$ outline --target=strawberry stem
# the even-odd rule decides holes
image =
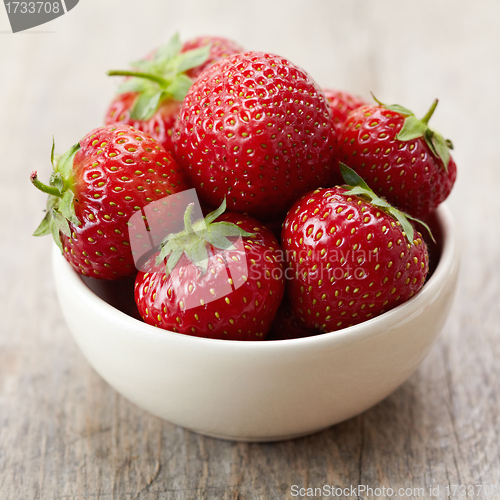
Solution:
[[[438,103],[438,98],[437,100],[436,98],[431,107],[424,117],[420,121],[427,125],[434,112],[436,108]]]
[[[166,87],[170,84],[167,80],[159,76],[148,73],[140,72],[125,70],[111,70],[106,74],[109,76],[127,76],[147,79],[154,82],[158,84],[162,87]]]
[[[33,171],[30,175],[30,179],[32,183],[36,188],[45,193],[50,195],[55,196],[60,198],[62,195],[60,191],[56,188],[45,184],[38,180],[37,173],[37,171]]]

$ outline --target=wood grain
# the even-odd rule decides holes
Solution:
[[[291,487],[353,486],[425,488],[425,495],[413,494],[399,498],[430,498],[429,485],[440,486],[439,498],[447,498],[444,487],[451,484],[498,486],[498,493],[483,492],[475,498],[500,498],[500,272],[499,199],[493,188],[500,183],[499,137],[500,81],[500,5],[496,1],[424,0],[412,4],[395,0],[309,0],[235,2],[188,0],[181,3],[85,0],[65,16],[30,33],[11,35],[5,14],[0,7],[0,310],[0,499],[127,499],[293,499]],[[28,175],[33,168],[48,177],[51,134],[62,152],[90,129],[100,124],[115,84],[104,76],[106,68],[124,67],[128,61],[143,55],[178,29],[184,37],[213,32],[235,38],[246,47],[281,53],[307,69],[323,85],[350,89],[368,98],[371,89],[383,100],[402,103],[422,115],[435,96],[442,98],[433,125],[454,141],[459,180],[449,202],[456,216],[462,245],[462,269],[456,304],[442,335],[418,371],[390,397],[362,415],[320,433],[298,440],[267,444],[230,443],[197,435],[146,414],[113,391],[89,366],[71,339],[56,300],[49,262],[50,240],[30,237],[43,212],[44,197],[29,186]]]

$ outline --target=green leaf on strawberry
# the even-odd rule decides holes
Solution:
[[[403,127],[398,134],[397,137],[399,140],[408,141],[423,136],[427,130],[427,126],[419,120],[413,115],[411,115],[406,118]]]
[[[429,128],[428,123],[434,112],[438,103],[438,99],[435,100],[426,114],[422,119],[418,119],[413,112],[399,105],[387,105],[378,100],[372,93],[374,100],[381,106],[387,109],[406,116],[403,126],[395,138],[402,141],[409,141],[421,137],[423,137],[434,156],[441,159],[445,169],[447,171],[450,159],[449,149],[454,149],[450,140],[445,140],[441,134]]]
[[[182,44],[179,33],[175,33],[166,44],[160,47],[157,51],[155,55],[154,60],[159,63],[163,63],[168,61],[175,57],[180,52],[182,48]],[[139,61],[142,63],[145,61]]]
[[[118,93],[135,92],[139,94],[131,111],[131,118],[135,120],[147,120],[151,118],[164,100],[171,99],[182,102],[194,80],[185,75],[187,71],[200,65],[209,59],[211,44],[194,49],[182,52],[182,45],[179,35],[175,34],[165,46],[159,48],[151,59],[137,61],[131,64],[133,70],[108,71],[108,76],[127,76],[132,77],[119,87]]]
[[[59,211],[54,208],[53,208],[51,212],[52,212],[52,219],[51,224],[54,223],[54,224],[58,229],[60,231],[65,235],[69,237],[71,236],[71,232],[69,226],[68,221]]]
[[[53,167],[53,171],[50,177],[49,185],[44,184],[38,179],[36,170],[31,173],[30,179],[34,186],[41,191],[48,194],[46,215],[38,227],[33,234],[35,236],[43,236],[48,234],[52,234],[56,243],[62,252],[63,250],[60,236],[60,232],[69,237],[71,236],[69,222],[77,226],[81,224],[76,216],[74,206],[74,193],[72,187],[72,180],[71,175],[73,162],[73,158],[80,148],[78,143],[71,148],[56,161],[54,158],[54,140],[51,155],[51,160]]]
[[[453,149],[449,145],[449,141],[445,140],[441,134],[428,128],[425,132],[424,137],[426,142],[433,153],[437,157],[441,158],[446,169],[449,162],[450,156],[449,149]]]
[[[73,146],[61,156],[53,167],[56,173],[60,174],[66,186],[66,188],[71,181],[71,174],[73,165],[73,161],[74,157],[80,148],[80,144],[78,142]]]
[[[235,224],[227,222],[212,222],[226,210],[226,201],[225,198],[220,207],[203,218],[193,223],[191,219],[194,203],[189,204],[184,214],[184,230],[174,234],[168,234],[160,245],[161,249],[156,261],[157,265],[167,259],[165,274],[169,276],[179,261],[183,254],[202,271],[202,275],[206,273],[209,259],[207,244],[222,250],[235,250],[234,244],[227,237],[254,237],[255,233],[248,233]]]
[[[391,111],[393,111],[406,116],[414,116],[414,113],[410,110],[409,109],[397,104],[387,105],[378,100],[373,93],[372,91],[371,94],[374,100],[381,106]]]
[[[178,101],[183,101],[187,94],[192,84],[192,80],[187,76],[182,73],[179,77],[174,80],[167,88],[167,94],[171,96]]]
[[[163,91],[158,92],[153,89],[148,89],[145,91],[140,93],[131,111],[131,118],[133,119],[142,120],[147,119],[153,115],[156,111],[158,107],[160,101],[163,95]]]
[[[68,190],[64,191],[61,197],[59,204],[59,211],[63,217],[75,225],[79,225],[80,223],[75,214],[74,203],[74,194],[72,190],[68,189]]]
[[[52,211],[48,210],[45,216],[40,224],[33,234],[35,236],[43,236],[47,235],[51,233],[50,223],[52,216],[51,212]]]
[[[361,177],[352,169],[340,161],[339,163],[341,174],[344,180],[348,186],[348,190],[351,194],[367,198],[371,204],[383,210],[399,222],[405,233],[409,243],[414,245],[414,230],[412,225],[409,220],[410,219],[423,225],[427,230],[433,241],[436,242],[428,225],[422,221],[411,216],[397,209],[391,205],[384,199],[377,196]]]

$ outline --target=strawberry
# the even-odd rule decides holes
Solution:
[[[178,35],[174,36],[168,43],[143,60],[132,63],[133,71],[109,71],[109,75],[121,75],[131,77],[119,88],[119,92],[108,108],[105,119],[106,124],[121,122],[129,124],[155,138],[168,150],[172,150],[172,130],[183,100],[194,79],[205,69],[220,59],[244,50],[233,42],[222,37],[200,37],[187,41],[182,45]]]
[[[230,213],[222,214],[225,209],[225,201],[220,208],[194,223],[190,223],[192,204],[188,206],[185,215],[185,231],[167,236],[161,250],[153,255],[137,276],[135,286],[135,298],[140,314],[147,323],[169,330],[195,336],[233,340],[262,340],[269,329],[283,296],[284,284],[282,264],[283,256],[279,245],[272,233],[255,220],[247,216]]]
[[[270,220],[285,212],[299,195],[327,182],[332,152],[332,134],[330,122],[330,110],[322,91],[306,72],[280,56],[258,52],[247,52],[234,55],[216,63],[201,74],[186,96],[177,122],[174,138],[177,159],[191,179],[200,197],[210,206],[218,206],[226,196],[230,210],[247,213],[261,219]]]
[[[195,80],[207,68],[211,66],[218,61],[226,58],[230,56],[244,51],[244,49],[234,42],[228,39],[222,37],[206,36],[202,36],[189,40],[183,44],[182,53],[192,50],[207,46],[210,46],[210,51],[207,60],[202,64],[190,69],[186,73],[189,77]]]
[[[285,220],[282,237],[283,245],[292,273],[289,283],[290,297],[293,309],[306,327],[319,329],[323,332],[333,331],[356,324],[379,315],[406,301],[422,288],[428,271],[428,255],[426,246],[420,233],[416,233],[405,215],[377,196],[355,172],[341,164],[342,174],[350,186],[321,189],[307,194],[292,207]]]
[[[335,132],[335,137],[338,137],[340,131],[350,112],[355,109],[366,104],[366,103],[359,98],[347,92],[343,91],[328,89],[323,89],[326,98],[331,110],[331,122],[332,128]],[[331,174],[328,185],[330,186],[343,183],[338,164],[339,153],[340,149],[337,140],[333,143],[334,151],[331,169]]]
[[[437,99],[423,119],[418,120],[412,112],[398,105],[387,106],[382,104],[359,107],[350,113],[348,120],[344,124],[339,135],[340,153],[339,158],[362,176],[378,195],[384,197],[396,207],[416,217],[421,217],[435,210],[449,195],[456,178],[456,166],[449,152],[453,144],[428,127],[428,122],[437,105]]]
[[[115,279],[136,273],[132,255],[127,224],[132,215],[150,203],[187,188],[179,168],[170,154],[152,138],[128,125],[117,124],[93,130],[54,163],[54,148],[52,148],[52,161],[54,169],[48,186],[38,180],[36,172],[32,172],[31,179],[36,187],[49,195],[46,216],[34,235],[39,236],[51,233],[69,263],[81,274],[104,279]]]
[[[285,298],[284,298],[277,312],[269,332],[265,340],[283,340],[306,337],[315,335],[322,332],[313,329],[309,329],[297,318],[293,309],[289,301]]]
[[[330,89],[323,89],[323,91],[330,107],[332,115],[332,123],[334,128],[339,132],[340,132],[341,127],[346,120],[349,113],[353,110],[367,104],[365,101],[347,92]]]

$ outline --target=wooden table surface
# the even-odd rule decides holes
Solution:
[[[368,485],[373,488],[425,488],[425,494],[408,490],[397,498],[447,498],[446,485],[483,485],[473,498],[500,498],[500,248],[498,187],[500,183],[500,3],[496,0],[422,0],[413,3],[396,0],[289,0],[244,2],[189,0],[182,1],[82,0],[74,10],[49,24],[13,36],[6,15],[0,6],[0,310],[0,499],[294,499],[292,486],[307,487]],[[122,398],[94,372],[77,348],[64,321],[55,296],[49,256],[51,240],[30,237],[42,215],[45,196],[30,187],[28,173],[36,168],[44,179],[49,176],[51,137],[55,135],[58,152],[64,151],[92,128],[99,125],[117,82],[105,77],[107,68],[121,68],[165,40],[178,29],[185,38],[205,33],[227,35],[249,48],[283,54],[309,71],[321,85],[351,90],[368,98],[371,90],[383,101],[402,103],[422,116],[435,97],[442,99],[433,120],[434,126],[454,141],[459,178],[449,203],[455,214],[462,248],[462,267],[456,302],[441,336],[417,372],[391,396],[364,414],[310,437],[272,444],[248,444],[228,442],[200,436],[154,417]],[[440,488],[431,495],[429,485]],[[357,498],[376,498],[372,493]]]

